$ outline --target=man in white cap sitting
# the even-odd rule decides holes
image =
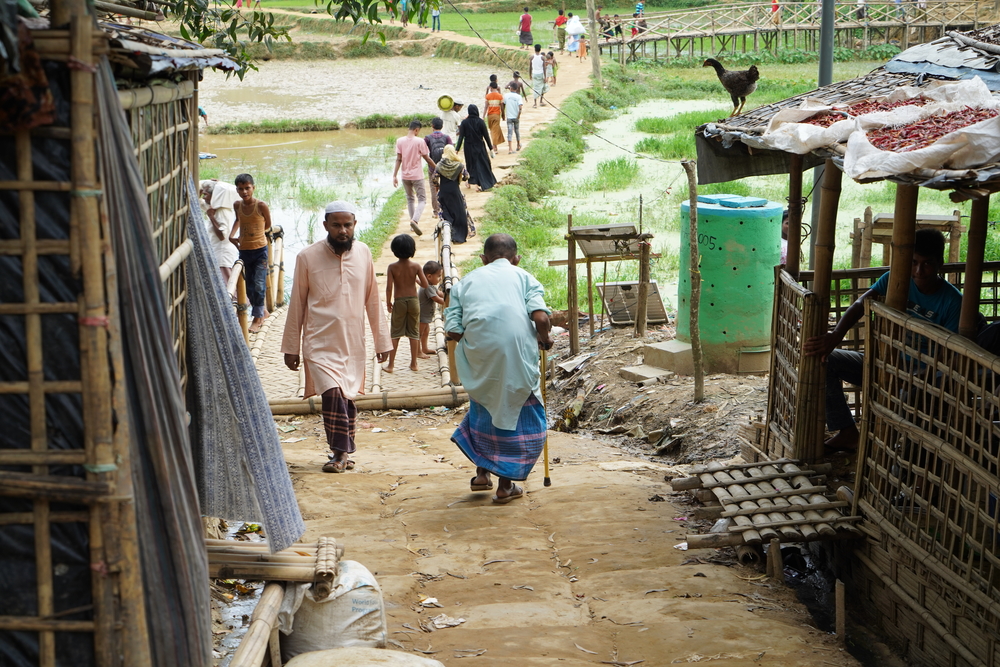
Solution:
[[[241,201],[235,185],[214,180],[202,180],[200,184],[201,204],[209,230],[212,250],[223,277],[224,282],[228,283],[232,267],[239,258],[239,250],[228,238],[236,217],[234,203]]]
[[[306,248],[297,255],[292,290],[281,347],[287,368],[297,372],[301,359],[305,370],[305,396],[321,395],[324,426],[331,451],[323,472],[339,473],[353,469],[355,464],[350,455],[355,452],[356,395],[363,393],[366,361],[364,316],[366,312],[373,335],[375,349],[379,363],[387,360],[392,344],[378,291],[371,251],[366,245],[354,239],[355,209],[349,202],[335,201],[326,206],[324,224],[328,236]]]

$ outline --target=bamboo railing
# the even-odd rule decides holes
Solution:
[[[684,44],[692,46],[689,55],[694,56],[693,39],[709,39],[707,53],[721,53],[727,50],[736,51],[736,37],[752,36],[751,44],[743,43],[743,52],[759,49],[758,36],[764,43],[764,48],[777,48],[777,36],[783,33],[818,33],[820,25],[820,2],[784,2],[775,15],[769,2],[721,5],[702,8],[646,13],[642,17],[646,24],[634,37],[630,30],[636,20],[629,16],[620,16],[622,35],[596,42],[601,50],[617,47],[620,59],[625,60],[623,47],[630,49],[629,60],[638,58],[638,48],[647,43],[661,41],[668,42],[662,56],[669,57],[671,44],[677,56],[681,56]],[[924,38],[930,29],[936,39],[950,29],[974,29],[979,27],[979,0],[924,0],[919,4],[908,1],[899,4],[889,1],[866,2],[864,15],[860,17],[856,3],[840,3],[835,8],[835,32],[854,31],[855,39],[860,38],[863,47],[873,43],[887,41],[894,35],[906,49],[909,43],[908,29],[922,29]]]

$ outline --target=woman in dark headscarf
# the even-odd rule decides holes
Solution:
[[[449,145],[444,148],[442,157],[437,164],[435,173],[439,180],[439,188],[438,197],[442,217],[451,224],[452,230],[451,234],[452,242],[456,244],[465,243],[469,232],[466,203],[459,184],[463,177],[464,166],[460,160],[454,147]]]
[[[464,143],[465,149],[464,154],[469,177],[469,184],[478,185],[481,191],[488,191],[497,183],[493,174],[487,147],[491,152],[494,147],[490,139],[489,131],[486,124],[479,115],[479,111],[477,105],[468,105],[468,117],[459,125],[459,138],[455,150],[461,150]]]

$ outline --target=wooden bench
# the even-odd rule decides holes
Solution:
[[[889,266],[891,258],[891,243],[893,219],[893,213],[872,213],[871,207],[867,207],[863,218],[855,218],[852,238],[852,268],[866,268],[871,266],[872,248],[873,244],[882,244],[882,266]],[[956,210],[950,215],[933,215],[917,214],[916,223],[917,229],[937,229],[944,234],[948,249],[945,262],[959,262],[961,237],[965,229],[961,225],[961,212]]]

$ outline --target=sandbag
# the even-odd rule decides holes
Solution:
[[[353,647],[348,647],[301,654],[285,664],[288,667],[444,667],[443,663],[432,659],[403,652],[380,649]]]
[[[344,647],[385,648],[387,641],[387,624],[381,590],[375,578],[366,567],[356,561],[340,561],[332,592],[326,599],[318,601],[314,599],[310,584],[288,585],[278,615],[278,626],[282,634],[281,646],[283,661],[304,653]]]

